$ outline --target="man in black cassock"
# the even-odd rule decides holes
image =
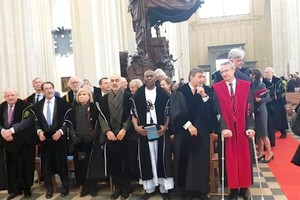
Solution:
[[[210,98],[208,94],[213,94],[208,88],[204,89],[202,85],[205,78],[204,72],[199,68],[192,68],[189,74],[189,82],[178,89],[177,94],[183,96],[183,98],[173,99],[170,101],[179,101],[181,106],[181,111],[170,106],[170,116],[172,116],[169,123],[172,123],[175,134],[174,142],[175,164],[175,183],[178,188],[182,188],[185,192],[186,199],[192,199],[196,197],[205,200],[209,199],[207,195],[209,191],[209,174],[210,156],[209,151],[210,137],[210,133],[218,130],[214,127],[216,120],[212,98]],[[177,116],[172,115],[172,112],[178,112]]]

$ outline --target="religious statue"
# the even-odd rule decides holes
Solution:
[[[159,26],[163,24],[164,22],[169,21],[174,23],[188,20],[192,14],[196,12],[200,5],[205,2],[202,0],[129,0],[128,12],[130,12],[132,16],[133,29],[135,33],[135,37],[137,46],[137,53],[133,56],[135,60],[132,60],[130,67],[138,67],[140,66],[138,62],[135,62],[138,58],[147,59],[147,62],[151,64],[152,62],[152,69],[158,66],[161,67],[162,62],[169,70],[173,62],[166,62],[167,60],[171,61],[173,58],[170,59],[169,55],[168,42],[166,38],[160,37],[160,33]],[[151,27],[154,27],[156,31],[156,38],[151,37]],[[157,55],[157,50],[162,54]]]

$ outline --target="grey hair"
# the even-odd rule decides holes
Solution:
[[[227,60],[223,62],[220,64],[220,66],[229,65],[233,68],[234,68],[234,65],[231,61]]]
[[[228,54],[228,59],[241,58],[243,59],[245,56],[245,51],[243,49],[239,48],[234,48],[230,50]]]
[[[162,76],[166,76],[165,72],[161,69],[159,68],[154,71],[156,76],[156,77],[160,75]]]
[[[129,86],[135,85],[135,83],[138,87],[139,89],[143,84],[143,82],[139,79],[134,79],[129,82]]]
[[[189,73],[189,77],[193,76],[193,77],[198,73],[204,73],[204,72],[201,68],[197,67],[193,68],[192,68]]]

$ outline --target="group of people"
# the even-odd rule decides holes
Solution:
[[[131,181],[138,178],[146,193],[139,199],[145,200],[150,198],[158,192],[155,188],[159,187],[159,192],[164,200],[170,199],[168,191],[176,188],[187,199],[209,200],[210,133],[218,133],[220,140],[224,136],[225,162],[225,184],[230,190],[227,199],[236,200],[240,194],[244,200],[251,199],[248,190],[252,183],[251,148],[249,141],[255,134],[259,152],[258,159],[269,163],[274,157],[270,146],[275,146],[275,130],[282,131],[282,138],[286,137],[287,122],[284,113],[284,97],[281,82],[273,74],[272,68],[266,68],[264,80],[262,74],[257,68],[249,71],[242,68],[245,54],[242,49],[232,49],[228,55],[228,60],[221,64],[219,71],[214,74],[215,82],[211,88],[205,85],[205,73],[199,68],[194,68],[189,71],[188,83],[181,83],[179,87],[159,69],[145,71],[143,81],[136,79],[129,82],[119,75],[113,75],[109,78],[105,77],[99,80],[99,88],[92,86],[88,80],[82,80],[75,76],[70,78],[68,84],[70,91],[61,98],[55,90],[53,83],[48,81],[44,82],[39,76],[33,80],[34,93],[24,100],[19,99],[17,91],[11,88],[6,89],[4,93],[5,100],[0,106],[0,173],[6,176],[0,176],[0,190],[7,189],[9,195],[7,199],[12,199],[23,193],[25,198],[30,198],[34,171],[35,146],[39,145],[42,168],[42,174],[45,185],[47,199],[52,198],[54,192],[52,178],[53,174],[59,174],[62,184],[61,197],[68,196],[69,190],[67,155],[73,155],[74,159],[76,184],[82,186],[80,196],[97,196],[97,183],[100,178],[111,176],[115,187],[110,199],[127,199],[132,192]]]

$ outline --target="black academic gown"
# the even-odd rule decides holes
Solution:
[[[159,178],[168,178],[173,177],[173,170],[171,160],[171,151],[170,136],[167,134],[165,134],[158,139],[158,155],[157,172]],[[149,149],[147,136],[143,136],[139,135],[138,138],[138,153],[140,173],[140,178],[143,180],[150,180],[153,178],[151,162]],[[142,86],[135,94],[133,97],[133,113],[138,119],[140,125],[146,126],[146,109],[147,107],[145,93],[145,86]],[[156,97],[155,106],[157,118],[157,127],[165,124],[165,112],[167,109],[169,102],[169,95],[160,87],[156,85],[156,90],[157,94]]]
[[[76,111],[76,107],[81,105],[76,104],[73,106],[69,116],[68,117],[75,132],[70,134],[71,141],[72,145],[71,145],[74,149],[73,156],[74,154],[75,174],[76,181],[78,185],[83,185],[87,179],[96,179],[104,177],[104,157],[103,148],[105,141],[104,135],[100,131],[100,127],[98,119],[99,111],[94,103],[90,103],[89,109],[90,122],[89,120],[91,130],[88,132],[79,134],[77,131],[77,122],[76,117],[78,114]],[[81,116],[86,118],[87,116]]]
[[[1,172],[0,183],[0,188],[4,190],[6,185],[9,193],[18,193],[23,190],[27,192],[33,184],[34,160],[34,140],[32,136],[32,129],[30,129],[29,124],[22,124],[23,115],[25,111],[29,104],[19,99],[18,99],[15,105],[13,115],[13,120],[11,125],[8,124],[7,119],[7,115],[8,105],[6,101],[0,105],[0,131],[3,129],[8,129],[14,126],[15,132],[13,135],[13,141],[9,142],[5,141],[1,136],[0,141],[0,168]]]
[[[286,116],[285,104],[286,104],[285,96],[285,92],[281,79],[277,77],[273,76],[272,78],[272,82],[266,79],[263,79],[263,82],[266,86],[267,90],[270,90],[270,95],[272,99],[272,101],[271,101],[266,104],[268,112],[268,134],[270,141],[272,147],[275,146],[275,134],[276,130],[278,130],[284,133],[287,128],[288,130],[288,124]]]
[[[177,187],[182,187],[189,191],[196,191],[206,195],[209,191],[209,169],[210,164],[209,155],[210,133],[213,131],[214,123],[213,119],[215,119],[214,114],[214,108],[212,98],[210,97],[207,102],[204,102],[199,94],[193,95],[188,84],[186,84],[178,89],[178,93],[183,93],[184,98],[180,104],[186,104],[186,113],[173,122],[176,126],[174,129],[175,133],[174,147],[175,165],[175,182]],[[199,134],[195,137],[192,137],[189,132],[183,128],[184,124],[189,120],[197,129]],[[173,112],[171,107],[170,113]]]
[[[122,113],[118,113],[122,116],[120,121],[117,124],[116,120],[111,118],[111,110],[109,109],[110,93],[103,96],[100,106],[101,110],[101,117],[99,117],[100,122],[102,130],[105,134],[109,130],[116,134],[123,128],[127,131],[124,137],[121,141],[107,141],[106,149],[107,148],[106,154],[108,167],[108,171],[112,176],[116,186],[116,190],[129,190],[130,184],[130,180],[134,177],[137,163],[136,155],[137,153],[137,142],[136,135],[134,135],[132,126],[131,121],[131,116],[130,111],[131,107],[131,103],[130,99],[131,95],[128,91],[122,91],[123,95],[123,102],[120,101],[117,103],[118,107],[122,104]],[[114,120],[115,124],[111,124],[112,120]],[[121,92],[121,89],[118,91]]]
[[[44,133],[46,140],[40,143],[41,145],[41,159],[42,169],[46,190],[53,193],[52,176],[55,172],[61,177],[63,188],[64,190],[68,190],[69,186],[68,177],[67,154],[67,134],[62,135],[58,141],[53,141],[52,137],[55,132],[60,129],[65,133],[67,133],[65,120],[67,115],[70,110],[70,106],[67,102],[62,99],[58,97],[54,97],[55,99],[55,103],[54,108],[52,125],[49,127],[43,113],[43,107],[45,102],[45,98],[34,105],[33,110],[37,117],[36,130],[41,129]]]

